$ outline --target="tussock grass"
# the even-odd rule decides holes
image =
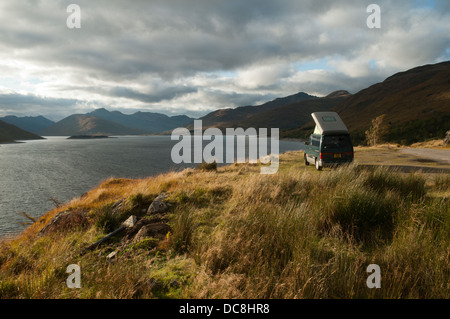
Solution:
[[[432,183],[427,183],[424,175],[396,173],[382,168],[367,170],[353,165],[320,172],[302,165],[285,163],[282,155],[280,171],[275,175],[259,175],[259,166],[242,164],[220,167],[213,171],[192,169],[139,180],[109,179],[85,195],[46,214],[19,237],[3,241],[0,245],[0,298],[449,298],[450,206],[448,177],[436,177]],[[119,239],[84,255],[79,254],[80,250],[100,238],[129,216],[146,208],[160,192],[166,192],[171,208],[167,217],[171,230],[164,239],[148,238],[121,248],[115,259],[109,262],[105,256],[120,248]],[[69,209],[82,209],[90,213],[90,225],[86,228],[74,228],[37,237],[38,232],[57,212]],[[71,263],[80,264],[82,272],[82,289],[70,289],[65,286],[66,268]],[[374,263],[381,266],[382,289],[368,289],[366,267]],[[124,198],[120,214],[112,214],[112,204]]]

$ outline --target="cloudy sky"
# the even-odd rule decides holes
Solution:
[[[101,0],[41,0],[0,0],[0,115],[43,115],[56,121],[72,113],[85,113],[101,107],[130,114],[139,110],[165,113],[169,115],[184,114],[197,117],[219,108],[258,104],[279,97],[302,91],[322,97],[335,90],[344,89],[354,93],[393,74],[416,66],[450,60],[450,1],[402,0],[391,1],[373,0],[173,0],[123,1]],[[381,9],[381,29],[368,29],[366,21],[370,14],[365,11],[370,3],[377,3]],[[81,28],[68,29],[66,22],[68,17],[67,6],[73,3],[81,7]]]

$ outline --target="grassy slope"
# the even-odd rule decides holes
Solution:
[[[354,167],[318,172],[302,163],[302,151],[282,154],[280,172],[275,175],[259,175],[259,165],[242,164],[223,167],[211,172],[191,170],[138,180],[110,179],[84,196],[48,213],[17,238],[6,240],[0,245],[0,298],[294,298],[449,298],[450,182],[449,175],[432,175],[389,173],[381,169],[370,171],[361,170]],[[106,230],[99,223],[117,199],[126,197],[121,219],[146,207],[160,192],[167,192],[172,206],[168,219],[173,231],[155,245],[144,241],[123,247],[114,263],[107,261],[106,256],[119,247],[118,240],[80,257],[80,250],[104,235]],[[86,228],[76,227],[36,238],[35,234],[58,212],[68,209],[89,211],[92,223]],[[82,273],[82,289],[68,289],[65,285],[67,265],[79,263]],[[368,289],[366,267],[373,263],[380,265],[382,273],[382,289]]]

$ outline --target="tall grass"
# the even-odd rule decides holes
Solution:
[[[380,169],[372,171],[358,171],[353,166],[319,175],[308,172],[294,172],[271,179],[255,176],[235,188],[233,200],[235,205],[228,211],[214,237],[208,243],[199,243],[200,264],[205,265],[216,280],[237,274],[242,276],[237,289],[232,289],[235,297],[268,298],[358,298],[381,297],[391,298],[414,297],[420,298],[448,296],[448,268],[443,267],[442,261],[448,266],[449,222],[448,199],[433,200],[426,198],[425,179],[419,175],[403,175]],[[365,282],[368,275],[365,270],[370,263],[380,263],[386,288],[379,290],[368,289]],[[216,290],[215,296],[228,297],[229,288],[225,287],[222,294]],[[419,231],[425,236],[411,235]],[[417,218],[417,210],[421,211],[421,217]],[[397,258],[392,258],[394,250]]]
[[[87,229],[71,229],[38,237],[29,236],[0,243],[0,298],[272,298],[449,298],[450,201],[447,193],[448,179],[440,178],[428,186],[423,175],[391,172],[384,169],[366,170],[353,166],[320,172],[308,168],[298,169],[283,168],[277,176],[260,175],[258,166],[226,166],[212,171],[193,170],[136,181],[114,180],[106,182],[83,198],[70,203],[71,208],[88,210],[93,222]],[[167,217],[172,231],[161,242],[139,242],[124,246],[114,242],[81,256],[79,250],[113,228],[136,209],[142,210],[161,191],[167,192],[173,208]],[[72,263],[80,263],[83,276],[81,290],[72,290],[65,287],[65,268]],[[381,267],[382,289],[370,289],[366,286],[367,266],[374,263]],[[126,204],[120,214],[112,215],[111,204],[118,198],[126,198]],[[113,250],[120,252],[115,260],[109,262],[106,257]],[[428,196],[427,191],[444,192],[443,196]]]

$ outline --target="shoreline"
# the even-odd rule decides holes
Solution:
[[[177,167],[179,168],[173,168],[163,172],[157,172],[136,178],[132,177],[124,176],[114,177],[117,178],[123,178],[135,180],[139,179],[152,178],[156,177],[162,174],[169,174],[178,173],[183,170],[188,168]],[[15,230],[11,232],[7,232],[4,234],[0,234],[0,240],[10,237],[15,238],[28,229],[32,225],[28,225],[22,229]],[[70,202],[71,200],[75,199],[80,198],[86,193],[93,190],[100,185],[103,181],[114,175],[103,176],[103,180],[98,183],[94,183],[88,190],[82,193],[76,195],[71,199],[66,202],[61,203],[63,206]],[[300,149],[301,150],[288,150],[281,152],[279,152],[279,156],[291,152],[301,152],[304,150]],[[39,213],[35,213],[38,219],[45,215],[54,209],[50,209],[50,210]],[[234,163],[221,163],[217,165],[222,168],[234,165]],[[195,166],[191,168],[195,168],[196,166],[201,165],[201,163],[190,163]],[[15,142],[11,144],[19,144],[26,143],[26,141],[22,142]],[[300,142],[297,140],[287,140],[290,142]],[[248,164],[248,158],[246,158],[246,164]],[[108,137],[108,139],[113,138],[118,138],[116,137]],[[88,138],[84,140],[92,140]],[[137,138],[141,135],[136,135]],[[281,140],[286,141],[285,138]],[[68,139],[67,137],[64,139]]]

